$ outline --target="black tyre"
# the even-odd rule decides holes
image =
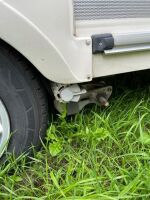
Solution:
[[[4,142],[8,142],[7,151],[13,153],[17,156],[29,149],[32,145],[38,147],[45,134],[47,126],[48,120],[48,100],[46,92],[37,75],[30,64],[15,51],[11,49],[6,48],[5,45],[0,45],[0,112],[0,157],[4,152]],[[9,124],[11,135],[9,141],[8,139]]]

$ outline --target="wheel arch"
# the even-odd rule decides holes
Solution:
[[[30,62],[34,65],[37,70],[45,77],[50,80],[56,82],[65,83],[78,82],[77,78],[74,75],[69,68],[67,63],[61,53],[52,42],[36,25],[17,10],[2,0],[0,3],[0,20],[1,18],[0,25],[0,39],[15,49],[21,54]],[[60,72],[61,69],[61,74]]]

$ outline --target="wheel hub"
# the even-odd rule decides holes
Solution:
[[[8,113],[5,106],[1,100],[0,101],[0,157],[1,157],[6,149],[10,136],[10,122]]]

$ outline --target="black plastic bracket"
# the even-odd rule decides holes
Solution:
[[[112,35],[113,34],[100,34],[96,35],[93,35],[92,38],[92,50],[93,54],[103,53],[105,50],[109,50],[114,48],[114,39]]]

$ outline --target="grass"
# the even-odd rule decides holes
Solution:
[[[30,163],[25,164],[26,156],[22,156],[16,160],[10,157],[10,162],[6,166],[1,166],[0,173],[0,200],[11,199],[17,200],[21,199],[50,200],[64,199],[71,200],[100,200],[114,200],[127,199],[145,200],[150,199],[150,93],[149,89],[140,89],[138,90],[125,90],[123,94],[112,98],[110,107],[104,110],[97,107],[88,108],[70,119],[66,119],[64,116],[60,116],[58,120],[52,123],[49,128],[47,133],[46,144],[43,144],[43,149],[35,154]]]

